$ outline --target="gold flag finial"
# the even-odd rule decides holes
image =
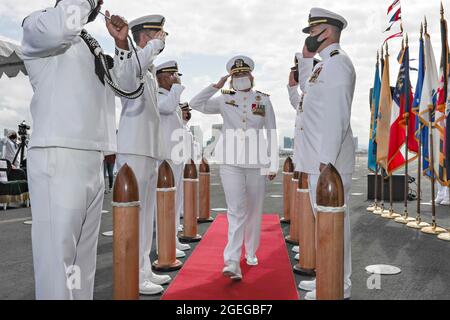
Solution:
[[[427,18],[428,17],[424,16],[424,31],[426,35],[428,32],[428,27]]]
[[[389,54],[389,49],[388,42],[386,42],[386,53],[387,57]]]
[[[381,57],[383,60],[384,56],[384,47],[382,44],[381,51]]]
[[[408,34],[406,32],[405,42],[405,46],[408,47],[409,42],[408,38]]]
[[[423,38],[423,34],[424,30],[423,23],[421,23],[420,33],[420,37],[421,41]]]
[[[403,34],[404,29],[403,28],[403,24],[401,21],[400,26],[401,31]]]
[[[380,55],[379,51],[377,49],[377,65],[379,63]]]
[[[444,19],[444,7],[442,1],[441,2],[440,10],[441,18],[442,19]]]

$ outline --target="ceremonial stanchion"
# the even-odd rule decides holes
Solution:
[[[317,222],[316,283],[316,296],[317,300],[344,300],[344,232],[345,198],[343,184],[340,175],[330,163],[322,172],[319,178],[317,188]]]
[[[184,226],[183,231],[179,238],[181,240],[185,242],[199,242],[202,238],[202,236],[198,234],[198,226],[197,222],[198,214],[198,185],[199,183],[197,169],[195,164],[193,160],[191,160],[185,165],[184,176],[184,220],[183,218]]]
[[[434,142],[433,127],[434,126],[433,119],[433,111],[429,109],[429,133],[430,137],[429,141],[431,141],[430,146],[430,160],[431,182],[431,186],[432,218],[432,222],[431,226],[428,226],[421,229],[421,232],[428,234],[435,235],[439,235],[446,232],[446,230],[442,228],[437,225],[436,213],[435,194],[435,184],[436,180],[434,164],[434,145],[433,140]]]
[[[198,223],[210,223],[214,220],[211,216],[210,195],[210,178],[211,174],[210,171],[210,167],[206,159],[202,159],[199,169],[200,173],[199,190],[199,206],[200,204]]]
[[[408,209],[409,187],[409,177],[408,173],[409,165],[409,149],[408,145],[409,141],[409,122],[411,110],[410,109],[411,104],[409,92],[406,95],[406,112],[404,113],[405,119],[406,140],[405,147],[405,178],[404,201],[404,211],[403,216],[395,218],[395,223],[407,224],[416,220],[416,219],[409,217]],[[405,43],[406,47],[406,50],[408,50],[408,35],[406,35]],[[408,85],[410,84],[405,84]]]
[[[294,266],[294,272],[300,275],[314,277],[315,275],[316,261],[316,245],[315,234],[316,222],[309,194],[308,177],[307,173],[300,173],[298,188],[297,193],[298,191],[299,221],[299,245],[301,249],[300,259],[298,264]]]
[[[176,194],[175,181],[172,169],[167,161],[164,161],[159,168],[157,188],[157,237],[158,259],[153,264],[153,269],[157,271],[169,272],[181,269],[183,263],[176,259],[176,225],[175,200]]]
[[[294,245],[299,245],[298,232],[298,220],[297,191],[299,179],[299,172],[295,171],[291,181],[290,190],[290,230],[289,235],[285,238],[287,243]]]
[[[290,207],[291,203],[290,199],[291,193],[291,181],[293,177],[294,171],[294,165],[292,160],[289,156],[284,163],[283,174],[283,209],[284,215],[280,220],[281,223],[289,224],[291,219],[290,216]]]
[[[139,211],[140,207],[138,186],[136,178],[131,168],[126,163],[120,170],[115,181],[113,193],[113,267],[114,289],[114,300],[139,300]]]

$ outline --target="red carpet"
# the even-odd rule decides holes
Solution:
[[[261,243],[258,253],[259,266],[249,268],[242,257],[241,266],[244,280],[240,282],[234,282],[222,275],[222,270],[224,266],[223,253],[227,240],[227,222],[226,215],[219,215],[210,227],[202,240],[163,296],[162,300],[298,300],[298,295],[290,261],[281,228],[278,215],[263,215]]]

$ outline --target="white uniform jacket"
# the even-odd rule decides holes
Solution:
[[[137,48],[139,59],[145,74],[145,85],[144,94],[137,99],[133,100],[122,98],[122,109],[118,135],[118,154],[125,154],[145,156],[160,160],[164,159],[165,151],[162,134],[160,114],[158,108],[158,88],[154,71],[153,62],[164,45],[160,39],[150,40],[144,48]],[[126,90],[135,90],[139,84],[139,71],[137,58],[132,58],[132,64],[126,67],[132,67],[125,72],[121,82]],[[118,56],[126,56],[128,52],[119,49]]]
[[[291,103],[297,110],[295,141],[295,155],[294,159],[296,170],[310,174],[319,174],[320,163],[326,164],[331,163],[337,168],[340,174],[350,174],[354,173],[355,157],[355,149],[351,124],[351,109],[355,86],[356,77],[353,65],[347,54],[341,49],[339,44],[333,44],[324,49],[320,54],[322,61],[313,67],[314,60],[305,58],[299,55],[299,85],[302,92],[300,97],[296,87],[288,87]]]
[[[97,0],[64,0],[55,7],[33,13],[23,21],[23,38],[22,45],[24,61],[34,93],[31,103],[31,111],[33,122],[33,131],[29,147],[60,147],[85,150],[105,151],[116,152],[115,96],[111,89],[101,83],[95,72],[94,57],[86,43],[80,37],[81,31],[86,22],[91,11],[97,4]],[[128,55],[121,59],[117,56],[114,57],[114,67],[111,71],[114,76],[120,79],[124,68],[132,62]],[[74,21],[74,7],[79,9],[81,21]]]
[[[173,161],[182,164],[181,159],[175,159],[172,154],[172,150],[181,142],[178,136],[181,135],[183,128],[183,122],[180,113],[180,101],[181,95],[185,88],[185,87],[179,84],[174,84],[170,91],[163,88],[159,88],[158,99],[158,104],[161,121],[161,125],[163,133],[163,138],[165,149],[164,159]],[[178,129],[178,135],[174,134]]]
[[[252,90],[249,92],[227,92],[217,97],[212,97],[219,91],[212,84],[194,97],[190,103],[191,108],[200,112],[208,114],[221,114],[224,120],[223,131],[215,150],[216,155],[215,157],[218,162],[224,164],[247,168],[257,168],[266,169],[273,173],[278,172],[279,165],[278,154],[278,140],[276,130],[276,120],[272,104],[268,95]],[[264,128],[267,138],[264,137]]]

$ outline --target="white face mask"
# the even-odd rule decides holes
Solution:
[[[252,88],[252,83],[249,77],[242,77],[238,78],[234,78],[232,82],[233,88],[238,91],[244,91],[248,90]]]

